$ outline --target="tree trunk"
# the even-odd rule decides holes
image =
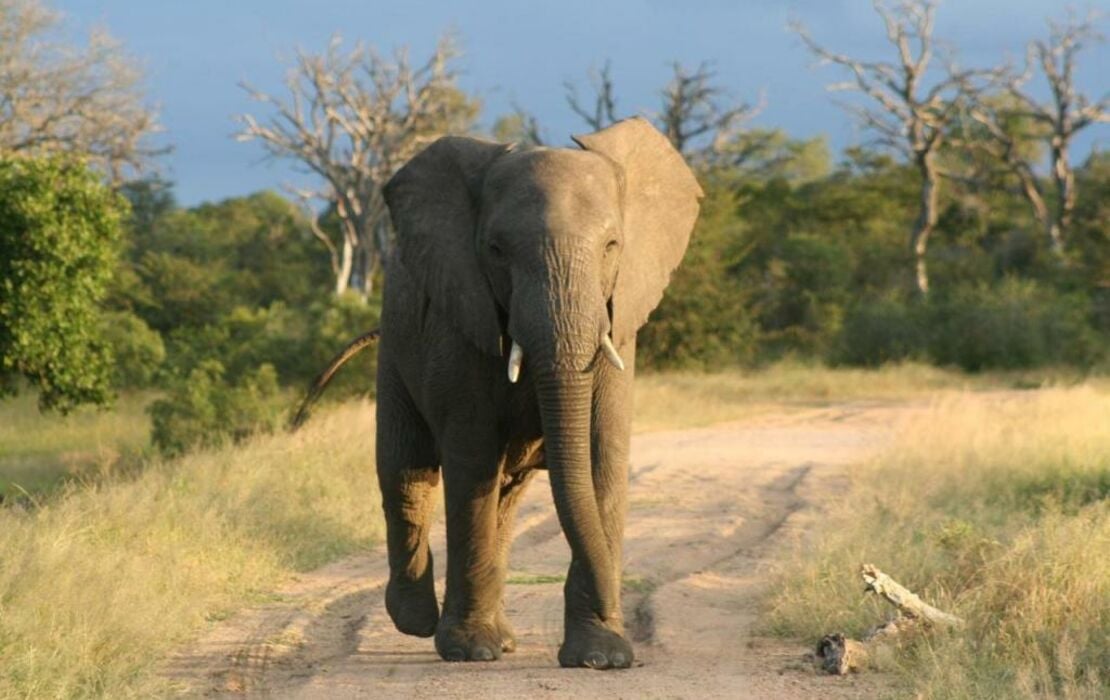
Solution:
[[[336,276],[335,292],[337,296],[342,296],[348,289],[353,264],[354,252],[354,247],[351,240],[346,235],[343,239],[338,269]]]
[[[910,246],[915,262],[915,288],[923,296],[929,292],[929,282],[926,255],[929,238],[936,225],[938,216],[940,177],[935,164],[935,157],[932,151],[917,154],[915,159],[922,179],[921,185],[919,214],[911,233]]]
[[[1029,169],[1020,165],[1015,166],[1015,171],[1019,179],[1023,195],[1030,204],[1036,221],[1045,233],[1047,240],[1053,251],[1057,253],[1061,252],[1059,246],[1060,242],[1058,228],[1050,212],[1039,187],[1037,183],[1035,174]]]
[[[1076,199],[1074,174],[1070,166],[1068,150],[1068,140],[1063,134],[1058,134],[1053,137],[1051,151],[1053,176],[1057,195],[1054,221],[1049,229],[1050,243],[1055,252],[1062,253],[1064,248],[1064,242],[1071,224]]]

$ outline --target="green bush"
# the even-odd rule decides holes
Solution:
[[[927,341],[927,331],[921,311],[895,298],[883,297],[860,302],[847,311],[831,357],[834,364],[844,364],[861,366],[878,366],[888,362],[896,362],[911,359],[920,359],[926,355]]]
[[[97,176],[83,166],[58,160],[0,159],[0,396],[14,393],[20,376],[38,390],[40,407],[65,411],[80,403],[106,403],[110,397],[111,369],[109,348],[102,335],[99,304],[108,292],[117,261],[126,202],[106,188]]]
[[[185,376],[180,376],[171,383],[166,397],[154,402],[148,409],[152,419],[152,444],[165,456],[177,456],[197,448],[215,447],[230,442],[237,442],[253,434],[273,431],[280,412],[277,373],[271,365],[265,364],[243,375],[234,382],[226,381],[224,366],[216,360],[205,360]]]
[[[328,363],[338,352],[357,336],[380,325],[380,296],[362,300],[351,293],[340,298],[330,297],[309,306],[306,312],[309,318],[308,333],[303,351],[298,356],[299,364],[290,375],[299,385],[306,386]],[[354,358],[335,376],[328,390],[331,397],[341,397],[359,394],[374,395],[375,389],[377,346],[371,346]]]
[[[1089,301],[1079,296],[1059,295],[1030,281],[1010,278],[995,287],[984,285],[959,287],[945,297],[930,301],[931,335],[930,354],[937,363],[957,365],[970,371],[992,368],[1010,369],[1052,364],[1092,365],[1102,353],[1103,343],[1089,323]]]
[[[166,356],[165,348],[161,335],[149,327],[142,319],[127,311],[106,312],[103,321],[103,334],[114,359],[113,374],[113,386],[118,389],[141,389],[153,386]]]

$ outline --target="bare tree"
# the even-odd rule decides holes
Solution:
[[[59,43],[53,37],[62,20],[61,15],[48,9],[35,0],[0,0],[0,154],[15,153],[37,156],[64,153],[79,155],[118,183],[147,164],[150,158],[165,150],[148,146],[147,137],[158,130],[155,111],[144,104],[139,68],[124,52],[120,43],[102,31],[92,32],[84,48]]]
[[[514,142],[530,146],[543,146],[546,140],[543,135],[538,119],[532,114],[524,110],[521,106],[514,104],[513,111],[499,118],[493,126],[493,136],[497,141]]]
[[[414,67],[403,48],[388,59],[362,44],[343,52],[340,37],[335,37],[321,55],[299,51],[286,79],[289,96],[278,98],[242,84],[253,98],[271,108],[274,114],[263,123],[251,115],[241,115],[240,141],[259,140],[271,157],[294,160],[323,181],[318,188],[294,190],[305,204],[321,200],[334,210],[341,230],[336,238],[321,225],[316,211],[312,212],[312,232],[329,253],[337,295],[351,288],[366,296],[372,291],[373,276],[391,245],[391,230],[381,189],[391,176],[422,147],[444,133],[470,131],[477,115],[479,106],[458,89],[452,63],[459,54],[450,36],[443,37],[426,63]]]
[[[1036,173],[1034,163],[1038,154],[1037,141],[1042,136],[1028,129],[1030,120],[1015,113],[1012,102],[999,95],[978,95],[968,104],[967,117],[961,125],[960,145],[974,158],[978,155],[984,156],[975,160],[968,180],[977,185],[1011,175],[1017,181],[1017,192],[1026,199],[1038,224],[1045,230],[1048,240],[1056,241],[1054,221],[1045,198],[1041,182]],[[974,133],[968,133],[972,124],[980,128]]]
[[[567,103],[575,114],[582,118],[587,125],[595,131],[602,129],[618,121],[616,114],[616,102],[614,85],[611,73],[611,63],[608,60],[600,70],[591,70],[589,77],[593,96],[593,104],[589,106],[584,105],[580,100],[575,85],[568,81],[564,83]]]
[[[1071,12],[1062,22],[1050,21],[1048,41],[1035,41],[1029,44],[1024,71],[1019,74],[1009,74],[1005,88],[1017,103],[1017,113],[1042,125],[1048,133],[1051,171],[1057,199],[1046,226],[1050,244],[1055,251],[1062,252],[1071,223],[1076,200],[1075,176],[1069,157],[1070,147],[1076,134],[1093,124],[1110,122],[1110,95],[1105,95],[1095,102],[1078,91],[1074,81],[1077,56],[1084,47],[1092,43],[1104,41],[1104,37],[1095,28],[1096,15],[1092,14],[1082,19]],[[1036,100],[1025,89],[1034,72],[1034,66],[1039,69],[1050,89],[1051,99],[1044,102]]]
[[[853,75],[850,81],[830,85],[829,90],[851,90],[863,93],[874,104],[867,106],[841,104],[853,113],[863,126],[873,132],[876,144],[905,155],[916,168],[920,176],[919,213],[910,233],[909,242],[914,260],[914,283],[921,294],[928,293],[929,281],[926,260],[928,243],[939,217],[939,195],[943,170],[939,162],[939,153],[966,90],[977,72],[950,68],[947,75],[929,84],[927,73],[934,54],[934,19],[938,0],[904,0],[891,8],[880,0],[874,0],[873,6],[884,22],[888,40],[897,52],[897,61],[862,61],[829,50],[818,44],[800,23],[791,26],[820,61],[844,67]]]
[[[673,76],[662,92],[662,109],[656,120],[660,128],[679,152],[685,155],[710,159],[738,135],[740,127],[762,110],[762,102],[755,106],[745,103],[727,107],[723,104],[727,98],[726,90],[713,83],[716,73],[704,62],[692,71],[675,61],[672,65]],[[699,148],[695,145],[699,139],[708,140],[707,144]]]
[[[660,92],[661,100],[660,111],[652,117],[657,126],[671,141],[675,148],[689,158],[708,161],[721,152],[726,144],[736,137],[742,124],[756,114],[762,108],[744,103],[729,107],[725,107],[726,91],[714,82],[716,75],[707,63],[702,63],[692,71],[676,61],[672,66],[672,78]],[[593,130],[599,130],[617,121],[616,97],[610,62],[606,62],[602,70],[590,72],[592,104],[583,103],[574,84],[570,82],[564,83],[568,105]]]

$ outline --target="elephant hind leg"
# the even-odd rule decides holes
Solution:
[[[386,591],[386,608],[397,629],[406,634],[430,638],[434,633],[440,616],[434,586],[434,570],[428,535],[440,475],[432,434],[407,395],[399,386],[381,380],[380,376],[377,417],[377,469],[387,536],[390,577]]]
[[[507,477],[503,477],[499,496],[497,526],[498,565],[504,577],[508,572],[510,551],[513,538],[513,521],[522,496],[535,473],[535,469],[525,469]],[[503,600],[495,620],[502,639],[502,652],[512,653],[516,648],[516,639],[504,610]]]

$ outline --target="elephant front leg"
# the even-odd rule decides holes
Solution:
[[[434,506],[434,496],[440,476],[430,433],[405,396],[384,374],[379,378],[377,470],[386,526],[390,576],[385,595],[387,610],[397,629],[406,634],[423,637],[434,635],[439,616],[435,593],[432,555],[428,542],[429,527]]]
[[[490,661],[500,657],[503,647],[503,635],[498,622],[505,575],[499,554],[498,533],[499,468],[496,456],[475,460],[473,451],[461,451],[454,456],[445,456],[444,478],[447,525],[447,576],[444,606],[435,637],[436,650],[447,661]]]
[[[632,646],[625,636],[620,600],[624,528],[627,506],[635,346],[632,342],[620,350],[626,369],[622,372],[602,361],[595,374],[591,418],[591,465],[594,488],[612,565],[612,588],[616,593],[615,603],[603,618],[597,614],[597,604],[591,593],[591,577],[585,563],[577,559],[572,560],[565,588],[565,641],[559,652],[560,664],[567,667],[625,668],[631,665],[634,657]]]

